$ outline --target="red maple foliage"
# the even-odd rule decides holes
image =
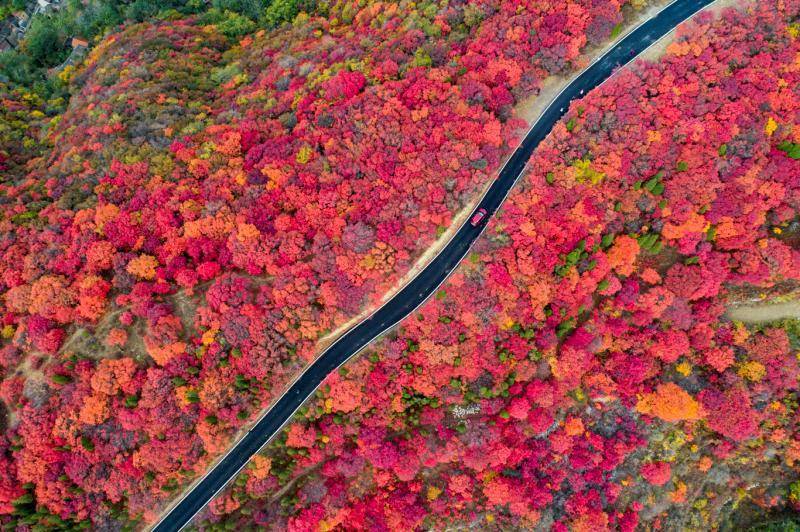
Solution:
[[[800,253],[790,235],[800,202],[800,169],[791,147],[800,141],[798,86],[796,19],[799,3],[753,3],[745,11],[727,10],[718,18],[706,13],[680,29],[660,62],[638,62],[574,105],[532,157],[526,179],[515,189],[472,253],[436,295],[372,350],[329,378],[288,429],[264,452],[270,471],[254,482],[248,469],[224,497],[242,505],[237,511],[206,514],[202,527],[267,525],[297,530],[347,526],[418,529],[464,525],[533,528],[551,518],[553,530],[635,530],[644,504],[692,512],[685,469],[706,472],[718,461],[744,456],[751,462],[774,464],[776,454],[798,467],[800,451],[796,396],[797,324],[771,324],[747,328],[724,317],[733,288],[762,288],[800,282]],[[726,483],[737,487],[736,468],[725,468]],[[690,463],[670,462],[679,450]]]

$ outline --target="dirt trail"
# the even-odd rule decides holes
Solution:
[[[733,321],[739,321],[745,323],[763,323],[788,319],[800,319],[800,301],[787,301],[789,302],[768,303],[749,305],[737,305],[732,307],[726,312],[726,316]]]

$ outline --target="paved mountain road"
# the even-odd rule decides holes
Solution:
[[[197,482],[153,528],[157,532],[181,530],[247,463],[291,418],[294,413],[322,382],[326,376],[364,348],[367,344],[403,319],[433,294],[459,264],[490,218],[498,209],[522,172],[531,154],[569,107],[570,101],[583,95],[609,78],[618,66],[628,62],[682,22],[714,0],[676,0],[630,33],[576,77],[551,103],[538,119],[502,169],[499,175],[476,208],[485,208],[488,214],[477,228],[465,223],[441,252],[411,281],[372,315],[345,333],[305,370],[241,440]]]

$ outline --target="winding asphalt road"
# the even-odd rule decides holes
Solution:
[[[381,308],[342,336],[296,379],[287,391],[260,419],[244,437],[194,485],[154,528],[156,532],[177,531],[183,528],[247,463],[289,420],[306,399],[315,392],[326,376],[356,354],[374,339],[395,325],[422,304],[446,279],[459,264],[484,228],[488,220],[498,209],[521,174],[531,154],[565,112],[572,100],[580,97],[609,78],[617,67],[628,62],[679,24],[714,0],[676,0],[633,31],[576,77],[552,102],[536,122],[507,162],[476,208],[485,208],[488,214],[476,228],[466,222],[433,261]]]

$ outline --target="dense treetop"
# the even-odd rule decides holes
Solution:
[[[294,21],[271,33],[235,16],[202,12],[184,18],[179,10],[145,23],[127,25],[93,46],[84,66],[59,75],[72,95],[66,111],[58,115],[59,95],[35,96],[9,89],[10,109],[1,118],[11,124],[3,139],[3,178],[0,182],[0,387],[4,431],[0,443],[0,520],[7,524],[107,525],[112,522],[154,518],[161,504],[226,448],[234,432],[263,408],[318,350],[318,341],[389,291],[484,186],[515,143],[522,121],[514,118],[513,107],[520,98],[537,92],[545,77],[569,72],[587,61],[580,51],[607,38],[622,23],[621,0],[481,2],[340,2],[311,14],[279,15]],[[32,118],[24,128],[12,125],[25,112]]]
[[[710,529],[744,497],[761,505],[788,508],[800,505],[798,474],[800,442],[797,389],[800,324],[796,321],[748,327],[723,317],[733,293],[796,285],[800,279],[797,214],[800,200],[800,108],[797,25],[800,2],[758,3],[724,11],[718,19],[707,13],[682,26],[660,62],[638,62],[574,105],[532,158],[526,179],[515,189],[473,253],[434,297],[392,335],[330,377],[292,423],[208,510],[198,526],[203,529],[258,526],[305,530],[355,526],[372,529],[435,529],[470,524],[478,528],[580,530],[634,530],[639,523],[647,528]]]

